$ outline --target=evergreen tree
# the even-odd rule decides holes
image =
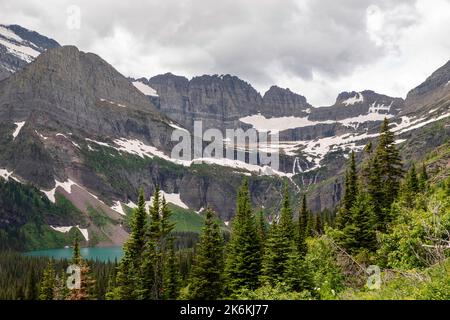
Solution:
[[[297,247],[300,255],[302,255],[306,254],[307,249],[306,242],[307,235],[308,219],[308,213],[306,195],[303,195],[299,213],[298,218],[298,224]]]
[[[416,169],[414,164],[412,164],[411,167],[406,176],[406,187],[410,193],[415,194],[419,192],[419,180],[417,176]]]
[[[144,255],[144,259],[142,267],[144,274],[142,284],[142,290],[141,295],[143,299],[159,299],[164,298],[164,275],[165,273],[164,260],[166,256],[167,247],[167,243],[170,234],[174,228],[174,224],[170,222],[171,212],[164,197],[161,198],[159,186],[155,190],[153,197],[152,205],[150,209],[150,221],[147,236],[147,240]]]
[[[167,243],[168,251],[166,257],[165,265],[164,286],[164,298],[170,300],[174,300],[179,296],[180,284],[180,276],[179,267],[176,260],[175,252],[174,248],[173,237],[171,237]]]
[[[284,191],[282,203],[281,208],[279,224],[280,230],[286,238],[291,239],[295,238],[294,237],[294,236],[293,213],[294,212],[292,212],[287,184],[285,184],[284,187]]]
[[[338,228],[341,229],[347,224],[348,224],[351,218],[350,215],[350,211],[355,201],[358,192],[357,187],[357,177],[355,157],[355,153],[352,151],[350,159],[350,163],[349,168],[346,173],[345,179],[344,190],[344,194],[337,219],[336,223]]]
[[[90,269],[89,267],[82,257],[80,253],[79,241],[78,236],[75,237],[74,246],[72,260],[72,264],[80,268],[80,284],[79,288],[75,288],[70,291],[68,298],[70,300],[87,300],[91,297],[92,291],[93,286],[95,282],[90,275]]]
[[[131,232],[129,238],[123,247],[124,253],[123,257],[118,266],[116,278],[116,287],[113,294],[114,298],[124,300],[137,299],[142,290],[143,275],[141,272],[142,257],[146,241],[146,234],[147,216],[144,192],[142,188],[139,192],[138,205],[133,211],[130,223]]]
[[[48,263],[47,267],[44,271],[42,280],[40,285],[39,292],[39,300],[52,300],[54,299],[54,295],[56,284],[56,276],[52,260],[51,259]]]
[[[285,283],[289,286],[291,290],[299,292],[306,290],[312,291],[313,287],[313,278],[307,263],[304,258],[304,257],[300,255],[296,247],[292,246],[290,251],[286,265],[286,269],[284,275]]]
[[[389,209],[391,205],[397,196],[400,186],[400,181],[403,175],[402,163],[401,158],[395,144],[395,138],[393,133],[389,129],[389,122],[386,117],[381,127],[381,132],[378,141],[377,147],[374,155],[375,161],[379,163],[380,173],[382,181],[382,190],[383,194],[382,209]]]
[[[223,276],[224,270],[224,243],[221,231],[217,223],[214,218],[214,213],[208,208],[206,212],[205,226],[203,227],[198,244],[197,244],[195,261],[192,270],[189,283],[189,298],[196,300],[214,300],[222,297],[224,285],[224,280]]]
[[[255,217],[252,211],[249,191],[248,180],[245,178],[238,194],[236,214],[232,222],[232,229],[231,236],[228,247],[225,272],[227,281],[227,289],[231,292],[235,292],[242,288],[254,289],[258,286],[258,282],[261,266],[260,245],[256,228]]]
[[[34,270],[30,270],[27,282],[25,297],[26,300],[37,300],[39,296],[38,288],[37,283],[36,271]]]
[[[352,249],[366,248],[370,250],[374,250],[376,245],[376,240],[374,224],[374,212],[372,202],[368,193],[360,192],[358,194],[354,204],[351,210],[351,221],[350,228],[344,230],[350,234],[346,237],[347,243],[347,248]]]
[[[419,176],[419,188],[420,192],[423,192],[427,190],[428,182],[428,175],[425,164],[423,162],[422,164],[422,168],[421,172]]]
[[[275,220],[270,227],[265,250],[262,262],[262,271],[261,282],[264,284],[268,284],[274,286],[278,283],[284,281],[284,275],[287,268],[287,263],[291,250],[291,242],[284,235],[279,224]]]

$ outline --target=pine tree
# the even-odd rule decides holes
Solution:
[[[393,133],[389,129],[389,122],[386,117],[381,127],[381,132],[378,141],[374,156],[376,160],[380,165],[380,171],[382,182],[382,190],[383,194],[382,209],[389,209],[391,205],[397,196],[400,186],[400,181],[403,175],[402,163],[401,158],[395,144],[395,138]]]
[[[297,244],[298,251],[300,255],[305,255],[307,250],[306,241],[307,236],[308,218],[308,211],[307,206],[306,195],[303,195],[299,213],[298,219]]]
[[[376,245],[375,227],[374,220],[374,212],[372,202],[368,193],[364,192],[359,192],[354,204],[350,211],[351,213],[351,222],[345,230],[348,234],[345,238],[347,242],[346,248],[353,249],[365,248],[370,250],[374,250]]]
[[[124,255],[117,268],[116,285],[113,295],[115,299],[129,300],[130,299],[137,299],[142,290],[143,275],[141,272],[141,268],[143,252],[145,247],[146,239],[147,214],[146,209],[145,196],[142,188],[139,192],[138,205],[133,211],[130,223],[131,232],[129,238],[123,247],[124,251]]]
[[[301,256],[295,246],[293,246],[290,251],[286,265],[286,269],[284,275],[284,279],[285,283],[289,286],[291,290],[299,292],[306,290],[311,291],[313,288],[313,281],[311,272],[307,263],[303,256]]]
[[[410,169],[407,174],[406,179],[406,187],[410,193],[415,194],[419,192],[419,181],[417,176],[416,169],[414,164],[412,164]]]
[[[172,213],[167,204],[165,198],[160,196],[160,190],[158,186],[154,192],[152,204],[150,211],[150,221],[147,234],[147,239],[142,267],[144,275],[142,282],[141,298],[145,299],[160,299],[164,298],[164,260],[166,256],[167,242],[174,227],[170,220]]]
[[[30,270],[27,281],[25,296],[26,301],[27,300],[36,300],[39,296],[38,288],[37,283],[36,274],[35,270]]]
[[[78,236],[75,237],[74,246],[72,260],[72,264],[80,268],[80,287],[78,288],[71,289],[67,299],[72,300],[87,300],[91,297],[93,286],[95,282],[90,275],[90,269],[89,267],[82,257],[80,253],[79,242]]]
[[[348,224],[351,218],[350,215],[350,211],[355,201],[357,194],[357,177],[355,157],[355,153],[353,152],[351,153],[349,169],[346,172],[344,189],[344,194],[337,219],[336,223],[338,228],[341,229],[347,224]]]
[[[423,192],[427,190],[428,184],[428,175],[425,164],[423,162],[422,164],[422,168],[421,172],[419,176],[419,188],[420,192]]]
[[[284,187],[284,191],[282,203],[281,208],[279,224],[280,230],[286,238],[291,239],[295,238],[294,237],[294,236],[293,213],[294,212],[292,212],[287,184],[285,184]]]
[[[198,244],[197,244],[195,261],[192,270],[189,283],[189,298],[196,300],[214,300],[222,297],[224,286],[224,243],[221,231],[217,223],[214,218],[214,213],[208,208],[206,212],[205,226],[203,227]]]
[[[322,235],[324,230],[323,227],[322,216],[321,214],[317,214],[316,217],[316,221],[315,225],[316,225],[315,231],[316,231],[318,235]]]
[[[51,259],[48,263],[47,267],[44,271],[43,277],[41,283],[40,282],[39,295],[39,300],[52,300],[54,299],[54,295],[56,284],[56,276],[52,260]]]
[[[228,247],[225,272],[227,281],[227,290],[234,292],[242,288],[254,289],[258,286],[258,282],[261,266],[260,245],[256,228],[255,217],[252,211],[249,191],[248,180],[245,178],[238,194],[236,214],[232,222],[232,229],[231,236]]]
[[[171,237],[167,243],[167,252],[165,262],[164,287],[164,298],[170,300],[174,300],[179,296],[180,284],[180,276],[179,267],[176,260],[175,252],[174,248],[173,237]]]

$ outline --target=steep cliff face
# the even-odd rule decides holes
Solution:
[[[305,97],[300,95],[293,92],[288,89],[284,89],[277,86],[273,86],[263,95],[263,107],[260,113],[268,117],[296,116],[307,116],[311,106],[307,101]]]
[[[142,81],[156,90],[159,97],[159,109],[173,119],[182,124],[187,128],[192,129],[195,120],[203,120],[203,124],[204,128],[215,128],[224,129],[228,127],[234,127],[240,117],[251,114],[256,110],[261,109],[262,103],[262,99],[258,92],[250,85],[236,77],[228,75],[221,76],[213,75],[214,76],[206,75],[189,79],[168,73],[163,75],[159,75],[151,78],[147,81]]]
[[[418,111],[422,107],[430,104],[437,101],[450,95],[450,59],[446,64],[441,67],[434,72],[422,83],[420,85],[409,92],[406,98],[406,107],[401,114],[406,114],[412,112]]]

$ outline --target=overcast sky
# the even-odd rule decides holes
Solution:
[[[233,74],[249,82],[262,94],[273,84],[290,89],[307,97],[308,101],[316,106],[333,104],[339,92],[368,89],[398,97],[405,97],[409,90],[419,84],[433,71],[450,60],[450,0],[383,0],[377,1],[355,0],[165,0],[130,1],[98,0],[48,0],[44,1],[22,0],[1,0],[0,24],[19,24],[53,38],[62,44],[75,44],[82,50],[97,53],[126,76],[147,77],[167,72],[189,77],[205,74]],[[78,23],[77,7],[81,15]]]

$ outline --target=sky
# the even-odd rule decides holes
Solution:
[[[75,45],[83,51],[96,53],[126,76],[150,78],[155,75],[168,72],[189,77],[207,74],[233,74],[250,83],[262,94],[274,84],[303,95],[315,106],[332,105],[340,92],[370,90],[396,97],[405,97],[408,91],[422,82],[435,70],[450,60],[450,0],[339,0],[163,0],[131,1],[99,0],[1,0],[0,24],[18,24],[52,38],[64,45]]]

